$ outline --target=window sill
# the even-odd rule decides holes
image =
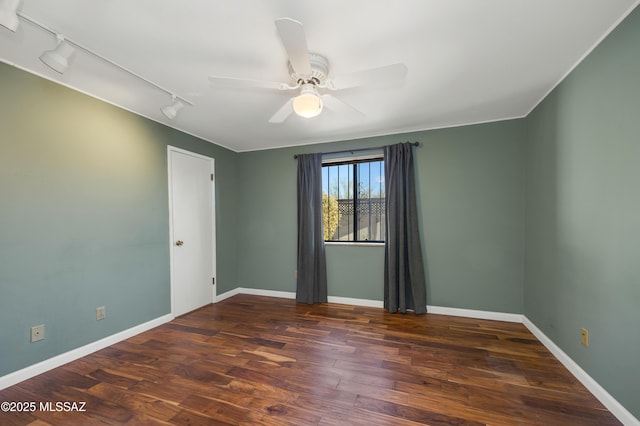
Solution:
[[[362,247],[362,246],[369,247],[384,247],[386,243],[382,242],[325,242],[326,247],[327,246],[341,246]]]

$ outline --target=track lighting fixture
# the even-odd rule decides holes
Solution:
[[[57,36],[58,44],[54,50],[45,51],[40,57],[41,61],[57,72],[61,74],[67,70],[75,50],[62,36]]]
[[[21,0],[0,0],[0,25],[4,26],[13,31],[15,31],[19,23],[18,17],[30,24],[34,25],[51,34],[55,35],[58,43],[55,49],[46,51],[40,56],[40,60],[49,67],[61,74],[67,70],[74,57],[76,50],[87,53],[156,88],[165,93],[172,95],[172,103],[161,108],[162,113],[170,120],[175,118],[180,110],[187,105],[193,106],[193,103],[183,98],[179,98],[170,91],[154,82],[98,53],[75,40],[67,39],[52,28],[17,10]]]
[[[170,120],[174,119],[177,115],[177,113],[186,105],[174,95],[172,95],[172,103],[161,108],[162,113]]]
[[[1,25],[14,32],[16,31],[20,23],[17,14],[17,9],[20,3],[20,0],[0,0],[0,25]]]
[[[306,83],[301,86],[300,95],[293,100],[293,108],[296,114],[302,117],[307,118],[315,117],[321,113],[323,108],[323,103],[321,97],[320,97],[314,84]]]

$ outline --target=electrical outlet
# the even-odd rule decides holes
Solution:
[[[96,320],[101,320],[105,318],[106,314],[105,307],[103,306],[101,307],[96,308]]]
[[[589,345],[589,337],[588,330],[585,328],[581,328],[581,342],[583,346],[588,347]]]
[[[44,324],[40,325],[31,327],[31,341],[32,343],[44,339],[45,328]]]
[[[294,272],[294,278],[297,279],[298,277],[298,272],[296,269]]]

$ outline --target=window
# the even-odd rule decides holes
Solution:
[[[323,187],[323,200],[322,207],[323,211],[324,237],[325,241],[344,242],[383,242],[386,233],[385,226],[384,160],[379,154],[373,157],[356,157],[345,160],[334,160],[323,163],[322,171]]]

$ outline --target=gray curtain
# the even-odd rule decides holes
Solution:
[[[298,156],[298,174],[297,183],[298,197],[297,201],[298,221],[298,244],[296,301],[310,304],[327,302],[327,281],[325,248],[323,231],[322,208],[322,154],[304,154]]]
[[[412,149],[411,143],[403,143],[384,147],[386,214],[386,226],[387,234],[385,242],[384,289],[384,308],[391,312],[400,312],[405,313],[409,309],[418,314],[426,313],[426,284],[418,226],[418,218],[415,191],[415,182]]]

